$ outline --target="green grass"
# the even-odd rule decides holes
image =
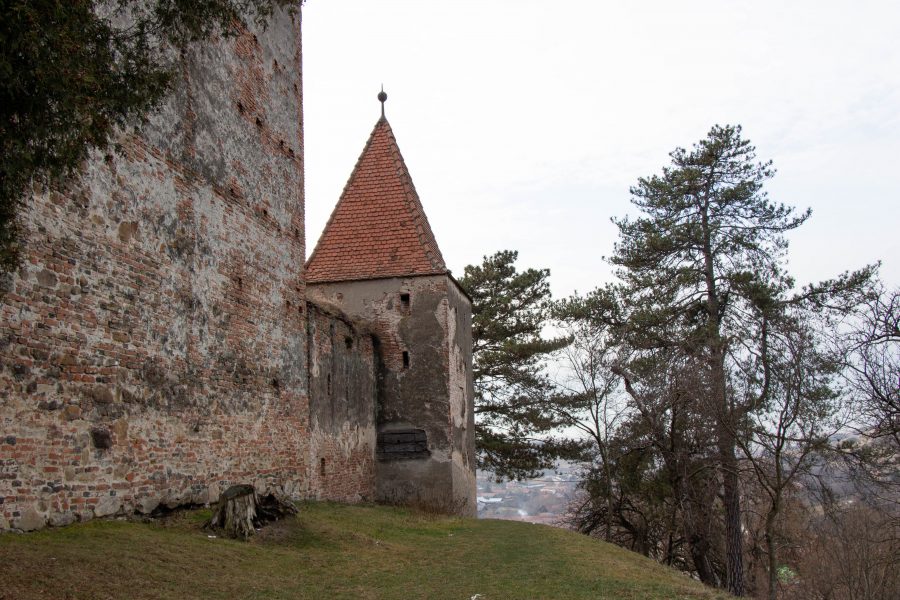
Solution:
[[[397,508],[311,503],[302,505],[299,516],[268,527],[249,543],[209,537],[200,527],[209,511],[195,511],[165,523],[99,521],[24,535],[0,534],[0,599],[69,598],[147,599],[152,598],[180,598],[441,599],[478,600],[608,598],[649,599],[709,599],[726,597],[636,554],[559,529],[516,522],[441,517]]]

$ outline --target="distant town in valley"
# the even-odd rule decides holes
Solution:
[[[545,471],[542,476],[531,480],[496,482],[489,473],[477,471],[477,514],[479,519],[498,519],[528,522],[565,527],[565,518],[578,492],[579,468],[577,464],[562,462],[557,469]]]

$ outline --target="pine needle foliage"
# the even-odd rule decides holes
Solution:
[[[476,400],[476,441],[480,468],[492,472],[498,479],[535,477],[544,469],[552,467],[555,459],[571,452],[573,444],[547,435],[562,424],[552,407],[553,397],[552,386],[544,371],[544,362],[550,354],[570,343],[566,337],[545,338],[541,333],[550,318],[551,300],[548,269],[528,269],[520,271],[515,267],[518,252],[506,250],[485,257],[481,265],[468,265],[460,282],[473,299],[473,347]]]

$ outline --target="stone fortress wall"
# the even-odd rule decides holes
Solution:
[[[33,529],[96,517],[213,501],[231,483],[248,483],[294,497],[355,501],[374,497],[374,362],[371,336],[339,314],[307,303],[302,272],[305,259],[300,15],[275,14],[264,33],[249,25],[236,36],[193,47],[181,57],[182,82],[138,134],[122,134],[120,151],[94,154],[79,177],[63,190],[36,193],[27,203],[25,255],[21,270],[0,282],[0,529]],[[321,392],[312,402],[310,387]]]
[[[465,515],[475,515],[474,433],[470,302],[446,268],[383,113],[361,158],[360,188],[365,190],[362,209],[332,228],[357,232],[330,248],[337,265],[351,268],[344,283],[312,284],[314,271],[305,260],[301,31],[299,11],[275,13],[265,30],[241,25],[236,35],[193,46],[178,57],[182,77],[171,96],[137,132],[122,132],[110,154],[95,153],[64,189],[35,190],[24,206],[24,261],[19,271],[0,279],[0,530],[30,530],[92,518],[210,503],[231,484],[246,483],[296,499],[413,504]],[[376,238],[390,246],[353,250],[351,242]],[[410,276],[383,277],[378,260]]]

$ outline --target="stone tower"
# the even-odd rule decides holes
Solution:
[[[427,506],[462,515],[476,514],[471,319],[471,300],[448,271],[382,106],[382,112],[306,267],[307,293],[311,301],[333,305],[347,315],[365,322],[373,330],[378,362],[376,414],[376,498],[382,502]]]

